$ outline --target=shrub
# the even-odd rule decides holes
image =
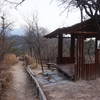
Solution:
[[[4,71],[0,71],[0,93],[2,94],[4,90],[8,88],[10,85],[12,78],[12,74],[10,72],[6,71],[2,70]]]
[[[18,62],[17,58],[15,54],[5,54],[4,57],[3,63],[8,65],[12,65]]]

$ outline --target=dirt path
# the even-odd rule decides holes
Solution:
[[[13,79],[11,84],[10,85],[9,89],[7,89],[2,97],[2,99],[0,100],[36,100],[36,99],[34,95],[34,88],[32,87],[34,87],[27,74],[24,69],[24,67],[23,67],[21,62],[19,62],[19,63],[13,66],[12,65],[11,72],[13,76]]]

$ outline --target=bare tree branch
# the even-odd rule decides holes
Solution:
[[[15,5],[15,7],[17,7],[22,4],[22,3],[26,1],[27,0],[22,0],[19,2],[12,1],[8,0],[4,0],[4,2],[6,2],[10,4]],[[18,0],[16,0],[16,1],[17,1]]]

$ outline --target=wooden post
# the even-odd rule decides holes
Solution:
[[[75,71],[75,80],[78,80],[82,78],[84,73],[83,71],[85,70],[83,70],[84,64],[84,53],[83,55],[84,51],[84,38],[82,36],[78,36],[77,41],[77,52],[76,50],[77,54],[76,59],[77,59],[77,63],[75,69],[76,73]]]
[[[99,70],[98,61],[99,57],[98,56],[98,52],[99,54],[97,46],[98,45],[97,42],[97,38],[96,36],[95,43],[95,62],[94,75],[94,79],[96,79],[97,74],[100,74],[98,73],[100,69]]]
[[[63,34],[59,34],[58,37],[58,58],[57,63],[60,64],[62,63],[63,52],[62,54],[63,50]]]
[[[75,60],[75,39],[74,35],[71,35],[71,40],[70,53],[70,57],[71,57],[73,64]]]

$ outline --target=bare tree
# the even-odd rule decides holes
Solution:
[[[12,23],[6,21],[6,17],[4,16],[5,15],[1,16],[1,21],[0,34],[0,55],[1,59],[3,59],[2,56],[3,58],[4,54],[8,52],[8,49],[10,49],[11,45],[7,40],[7,37],[11,29]]]
[[[82,19],[84,15],[83,12],[86,12],[84,13],[90,17],[90,18],[96,18],[96,19],[98,23],[98,16],[97,18],[96,16],[100,15],[100,0],[56,0],[62,3],[60,4],[63,5],[64,5],[65,9],[65,10],[70,8],[73,7],[79,8],[81,12],[81,17]],[[94,16],[95,16],[95,17],[94,17]]]
[[[0,0],[0,14],[4,13],[5,11],[6,13],[5,7],[8,11],[8,9],[11,10],[10,6],[11,7],[16,8],[22,4],[22,3],[26,1],[27,0]]]
[[[29,19],[27,23],[28,23],[27,30],[25,38],[26,44],[27,42],[28,51],[29,51],[31,56],[34,56],[37,61],[38,59],[38,63],[39,62],[41,66],[42,72],[44,72],[43,65],[43,64],[42,60],[44,55],[43,54],[43,47],[44,45],[43,44],[44,40],[42,36],[47,32],[44,28],[39,27],[38,22],[37,16],[34,15],[32,18],[33,19],[29,21]]]
[[[22,4],[25,0],[15,0],[17,1],[13,0],[1,0],[2,4],[8,3],[14,5],[16,7],[17,7]]]

